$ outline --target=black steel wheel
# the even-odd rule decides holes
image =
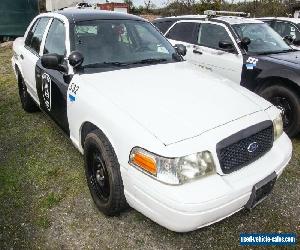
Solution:
[[[111,216],[117,215],[128,206],[125,197],[123,184],[121,176],[120,167],[117,157],[111,144],[102,131],[98,129],[88,133],[84,141],[85,172],[88,186],[92,197],[98,209],[106,215]]]
[[[106,165],[102,156],[100,152],[96,146],[92,144],[90,151],[90,152],[87,157],[88,157],[88,164],[90,167],[88,168],[88,172],[89,180],[93,189],[96,193],[99,198],[104,202],[107,202],[110,194],[110,188],[109,177]]]
[[[263,89],[259,94],[274,105],[281,110],[283,122],[284,130],[290,137],[296,136],[300,131],[300,98],[299,93],[297,94],[296,90],[291,89],[282,85],[274,85]]]

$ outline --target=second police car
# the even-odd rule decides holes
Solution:
[[[14,42],[12,64],[17,77],[21,102],[24,109],[31,113],[39,108],[54,120],[70,138],[74,145],[84,155],[86,178],[94,202],[103,213],[110,216],[119,214],[128,204],[161,225],[175,231],[183,232],[197,229],[223,219],[245,207],[251,209],[261,202],[271,191],[276,180],[289,162],[292,152],[291,141],[283,131],[280,111],[269,102],[232,82],[210,74],[182,60],[183,48],[179,45],[175,48],[158,32],[154,26],[140,17],[112,12],[81,10],[42,14],[33,20],[23,38],[19,38]]]
[[[233,16],[216,16],[217,12],[208,12],[209,15],[174,17],[156,19],[153,23],[162,30],[172,44],[183,43],[187,48],[186,60],[194,64],[219,74],[247,88],[252,91],[261,95],[282,110],[284,126],[285,131],[292,137],[296,135],[300,132],[300,51],[295,51],[271,28],[265,23],[261,21],[249,18]]]

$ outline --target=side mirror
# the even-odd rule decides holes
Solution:
[[[243,47],[248,46],[251,42],[250,38],[246,37],[243,37],[241,41],[242,48]]]
[[[71,52],[68,58],[69,64],[75,69],[79,68],[82,64],[84,60],[84,58],[82,54],[78,51],[74,51],[72,52]]]
[[[185,46],[182,44],[175,44],[175,45],[174,47],[178,54],[182,56],[185,56],[187,52],[186,46]]]
[[[232,42],[222,41],[219,42],[219,47],[223,50],[227,52],[234,52],[235,50],[234,46]]]
[[[67,72],[68,70],[66,66],[67,65],[62,64],[64,57],[59,55],[55,53],[51,54],[46,54],[41,57],[41,63],[44,68],[49,69],[57,70],[63,72]]]
[[[289,44],[293,44],[294,40],[294,38],[290,35],[288,35],[284,37],[283,40]]]

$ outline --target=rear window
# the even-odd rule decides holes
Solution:
[[[169,21],[153,22],[153,23],[163,34],[172,26],[175,21],[175,20],[173,21]]]
[[[171,28],[171,29],[166,36],[166,37],[171,39],[173,40],[180,41],[188,43],[195,44],[196,42],[196,38],[195,33],[198,26],[198,24],[197,23],[189,22],[181,22],[176,24]]]

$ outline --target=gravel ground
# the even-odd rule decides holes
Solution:
[[[239,234],[245,232],[296,232],[299,236],[300,228],[300,137],[293,140],[294,152],[293,158],[286,170],[276,184],[271,196],[251,212],[243,210],[224,220],[211,226],[193,232],[181,234],[172,232],[158,225],[136,211],[131,209],[117,217],[109,218],[102,215],[94,206],[85,182],[82,157],[58,128],[41,113],[27,114],[21,108],[17,93],[16,82],[10,65],[11,49],[1,48],[0,53],[0,249],[26,249],[30,248],[55,249],[59,248],[66,249],[94,248],[105,249],[202,249],[215,248],[219,249],[236,248],[239,244]]]

